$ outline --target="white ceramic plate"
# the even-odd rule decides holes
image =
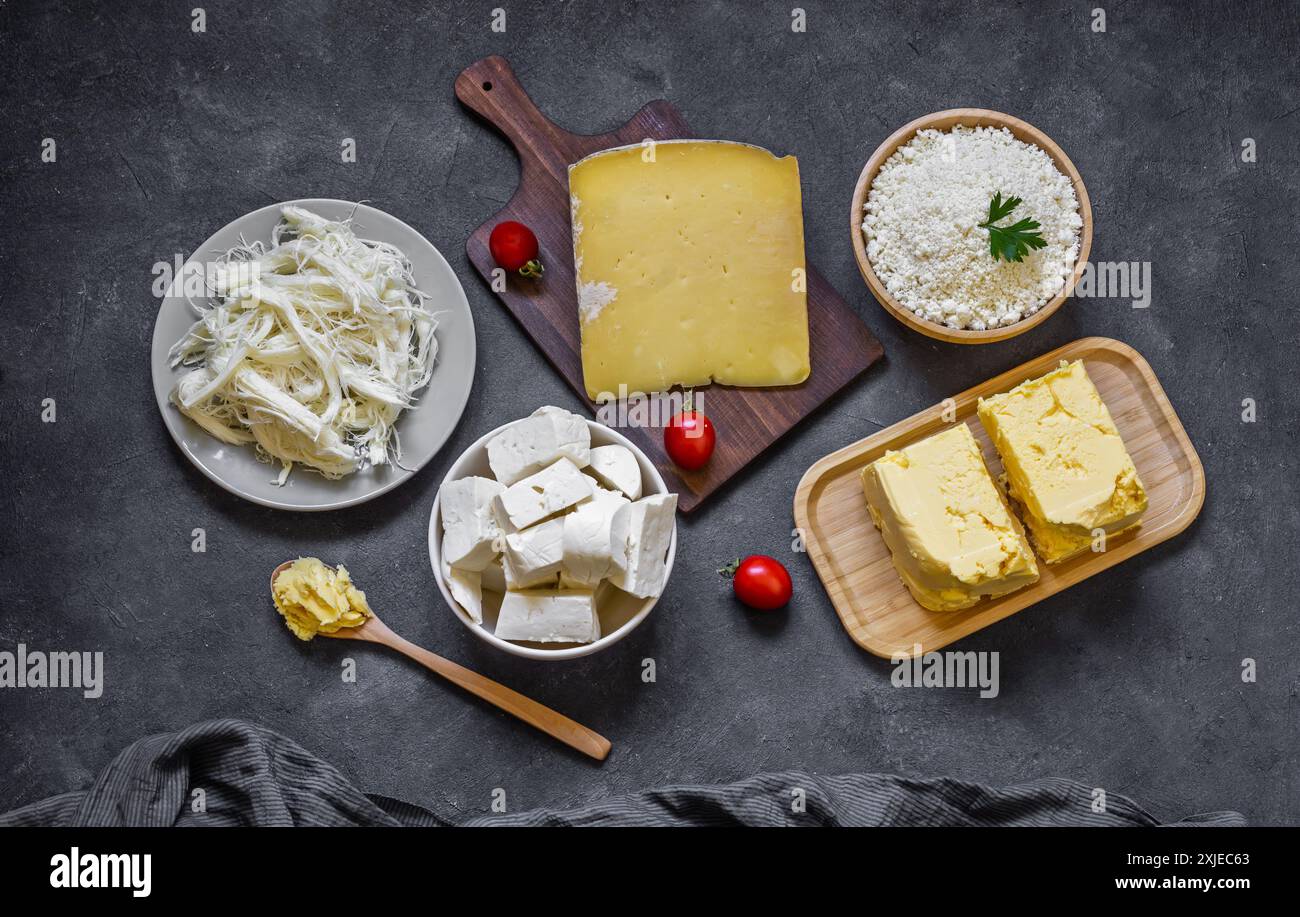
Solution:
[[[499,639],[493,634],[500,605],[500,596],[487,591],[483,593],[483,624],[476,624],[453,599],[443,574],[441,559],[442,530],[439,497],[435,496],[430,517],[428,538],[430,559],[439,589],[445,601],[459,620],[479,638],[511,654],[536,659],[555,660],[576,658],[603,650],[627,636],[647,617],[657,602],[657,598],[641,599],[602,582],[595,595],[603,637],[589,644],[515,642]],[[618,432],[588,419],[592,447],[615,444],[629,448],[635,456],[641,469],[643,496],[669,493],[667,486],[654,466],[639,448]],[[449,469],[443,483],[471,476],[493,477],[488,460],[486,442],[512,424],[505,424],[483,436],[463,453]],[[672,572],[677,544],[676,521],[666,556],[665,589]]]
[[[369,206],[328,199],[308,199],[289,202],[334,220],[351,217],[358,237],[396,244],[410,261],[418,288],[429,295],[428,308],[438,314],[438,351],[432,378],[413,408],[403,412],[396,425],[402,447],[402,463],[407,470],[391,465],[367,468],[335,481],[297,465],[283,487],[275,484],[281,465],[258,462],[251,446],[233,446],[216,440],[170,405],[167,398],[183,371],[170,369],[168,351],[198,317],[184,295],[167,295],[159,311],[152,341],[152,373],[155,396],[166,427],[184,454],[203,474],[228,491],[264,506],[299,511],[329,510],[359,504],[395,488],[410,478],[437,453],[454,429],[467,402],[473,380],[476,349],[473,320],[465,293],[449,264],[432,244],[403,221]],[[247,214],[215,233],[189,260],[187,271],[214,262],[242,238],[268,242],[283,205],[277,204]]]

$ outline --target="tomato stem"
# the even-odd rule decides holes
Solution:
[[[520,268],[518,272],[521,276],[528,278],[537,278],[542,276],[544,272],[543,266],[539,260],[535,259],[531,259]]]

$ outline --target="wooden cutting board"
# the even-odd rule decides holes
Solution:
[[[617,131],[596,135],[571,134],[548,121],[531,101],[504,58],[492,56],[472,64],[459,74],[454,87],[459,100],[499,130],[513,145],[520,161],[521,175],[517,192],[505,207],[472,233],[466,244],[469,259],[490,287],[495,266],[487,245],[492,227],[505,220],[518,220],[531,228],[538,238],[546,274],[539,283],[512,276],[498,296],[576,393],[595,411],[583,385],[568,192],[567,166],[596,151],[649,140],[696,138],[674,106],[663,100],[650,102]],[[644,450],[679,497],[679,509],[688,513],[787,431],[882,356],[881,346],[852,309],[810,264],[808,271],[808,304],[812,373],[805,383],[785,388],[747,389],[713,385],[703,389],[703,407],[719,431],[716,450],[708,466],[697,472],[679,471],[664,453],[661,427],[620,426],[620,430]]]
[[[1075,341],[1003,374],[819,460],[805,474],[795,495],[794,514],[810,557],[846,630],[857,644],[880,657],[909,657],[938,649],[1021,610],[1179,534],[1193,522],[1203,505],[1206,484],[1201,461],[1149,364],[1131,347],[1113,339],[1094,337]],[[1039,562],[1040,580],[1029,586],[958,612],[932,612],[918,605],[900,579],[884,542],[871,520],[860,480],[861,469],[890,449],[899,449],[949,427],[944,415],[971,428],[995,479],[1004,469],[976,415],[977,399],[1010,390],[1023,381],[1043,375],[1063,361],[1080,359],[1110,412],[1148,493],[1148,506],[1139,527],[1109,538],[1105,552],[1088,552],[1052,566]]]

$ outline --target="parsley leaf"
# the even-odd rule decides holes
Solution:
[[[1007,261],[1021,262],[1030,249],[1041,249],[1047,245],[1039,232],[1040,224],[1032,219],[1024,218],[1008,226],[997,226],[992,224],[1009,216],[1013,210],[1022,203],[1022,198],[1010,197],[1004,201],[999,190],[990,203],[987,221],[977,225],[988,230],[991,255],[995,261],[1000,257]]]

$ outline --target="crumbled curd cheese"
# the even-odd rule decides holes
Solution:
[[[955,127],[951,131],[923,130],[888,158],[874,179],[863,213],[867,255],[880,281],[897,300],[920,317],[955,328],[980,330],[1012,324],[1041,309],[1067,283],[1079,254],[1082,221],[1072,183],[1039,147],[1017,140],[1008,129]],[[987,218],[990,201],[996,192],[1024,201],[998,225],[1006,225],[1027,217],[1038,221],[1046,247],[1028,253],[1022,262],[995,261],[990,254],[987,230],[978,225]]]

